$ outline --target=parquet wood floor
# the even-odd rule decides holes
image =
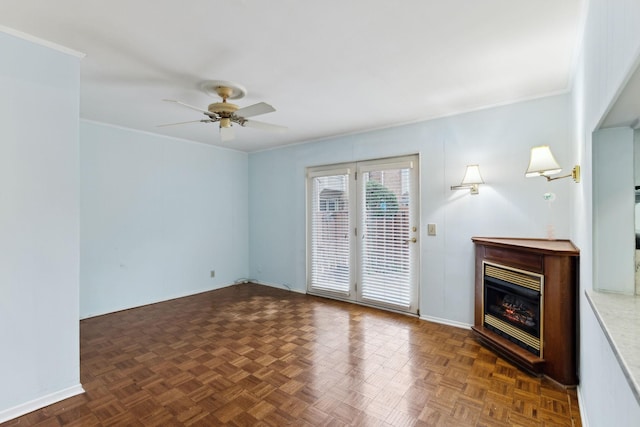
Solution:
[[[87,392],[5,423],[1,427],[32,426],[286,426],[581,426],[575,390],[565,390],[544,379],[531,377],[477,343],[468,330],[426,322],[415,318],[369,308],[250,284],[245,284],[85,320],[80,322],[81,346],[81,382]]]

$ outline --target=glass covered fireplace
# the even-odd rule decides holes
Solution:
[[[483,297],[484,327],[500,335],[535,355],[542,357],[542,308],[543,276],[533,273],[491,263],[484,261],[483,266],[484,273],[483,280]]]
[[[517,238],[472,237],[475,248],[474,324],[471,328],[476,339],[484,345],[506,359],[535,375],[544,375],[565,386],[578,385],[577,368],[577,333],[579,250],[569,240],[556,240]]]

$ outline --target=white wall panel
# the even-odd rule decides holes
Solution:
[[[633,295],[635,288],[635,270],[634,177],[633,129],[628,127],[598,130],[593,136],[593,169],[594,183],[593,187],[594,215],[593,233],[594,281],[594,289]]]
[[[79,68],[80,58],[0,32],[0,164],[0,344],[0,422],[80,392],[79,373],[78,275],[79,269],[78,150]]]
[[[572,238],[581,250],[580,275],[580,391],[584,404],[582,408],[585,424],[595,426],[605,425],[636,426],[640,417],[640,405],[633,401],[633,394],[621,373],[620,366],[609,345],[599,324],[593,321],[593,314],[583,292],[594,287],[593,262],[593,213],[592,134],[621,91],[627,78],[631,76],[640,51],[640,3],[636,0],[589,0],[581,52],[576,61],[576,70],[572,94],[573,112],[573,144],[571,156],[582,166],[582,183],[575,187],[572,195],[573,203]]]

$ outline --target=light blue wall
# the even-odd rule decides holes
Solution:
[[[78,151],[79,68],[79,58],[0,32],[0,337],[0,422],[81,392],[79,377],[78,274],[79,268]]]
[[[592,133],[633,71],[640,51],[640,3],[636,0],[590,0],[582,44],[582,51],[577,59],[572,96],[573,112],[573,139],[572,156],[582,165],[583,175],[582,184],[574,187],[573,202],[572,238],[581,249],[580,294],[580,393],[585,425],[598,426],[604,425],[637,426],[640,419],[640,407],[633,394],[583,292],[594,288],[593,260],[593,218]]]
[[[569,238],[571,179],[548,183],[543,179],[525,179],[524,174],[528,164],[530,147],[549,143],[559,162],[569,170],[570,109],[569,96],[555,96],[436,120],[249,154],[250,236],[250,277],[265,283],[305,290],[305,167],[418,153],[421,159],[420,308],[422,317],[469,325],[473,323],[474,254],[471,236],[547,237],[548,224],[553,224],[556,238]],[[486,185],[481,186],[479,195],[473,197],[466,191],[451,191],[449,187],[461,182],[467,164],[479,163]],[[550,206],[541,196],[547,191],[556,192],[557,200]],[[427,223],[437,223],[438,236],[426,236]]]
[[[80,314],[82,318],[201,292],[226,286],[248,275],[248,212],[247,153],[89,122],[81,121],[80,128],[81,271]],[[215,270],[215,278],[210,277],[210,270]]]
[[[635,239],[634,212],[635,208],[634,185],[634,151],[633,147],[634,131],[629,127],[598,130],[593,136],[593,206],[594,220],[593,229],[594,289],[633,295],[635,290]]]

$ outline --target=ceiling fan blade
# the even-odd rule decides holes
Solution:
[[[266,131],[277,132],[285,132],[289,129],[285,126],[277,125],[258,121],[252,120],[246,120],[241,126],[253,128]]]
[[[231,127],[220,127],[220,133],[221,141],[224,142],[232,140],[235,138],[235,132],[233,128]]]
[[[241,117],[245,118],[254,116],[268,113],[276,111],[274,107],[269,104],[262,102],[255,104],[245,107],[239,109],[234,112],[235,115]]]
[[[180,101],[168,99],[163,99],[163,101],[175,103],[194,110],[197,111],[201,112],[207,115],[211,116],[213,113],[198,107],[190,105]]]
[[[209,119],[204,119],[202,120],[197,120],[181,122],[173,123],[166,124],[156,125],[156,127],[164,127],[178,125],[192,123],[199,122],[203,122],[207,123],[211,122],[215,122],[217,120]]]

